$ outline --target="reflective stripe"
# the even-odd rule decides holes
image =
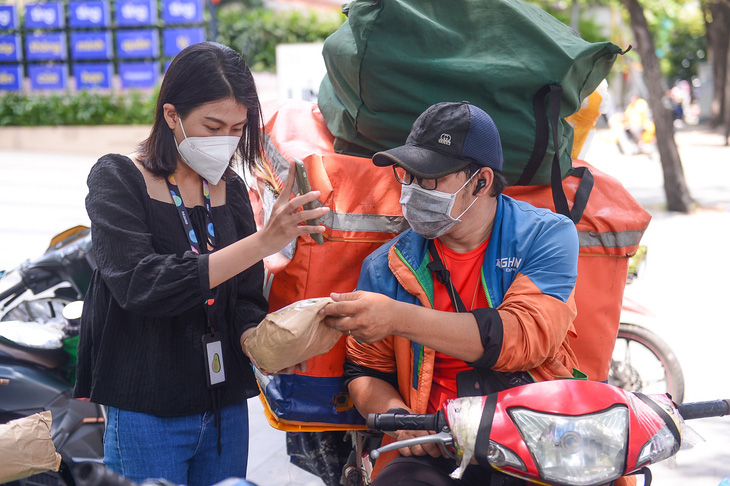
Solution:
[[[274,169],[279,176],[281,180],[285,180],[289,169],[289,162],[278,152],[268,133],[263,133],[263,142],[264,149]],[[295,186],[296,188],[296,181]]]
[[[330,211],[320,219],[321,224],[335,231],[391,233],[399,233],[405,231],[409,227],[407,222],[403,216],[397,215],[364,214],[360,213],[346,213]],[[268,134],[264,133],[264,149],[274,169],[282,180],[286,179],[289,167],[289,163],[279,152]],[[315,201],[315,206],[323,206],[319,201]]]
[[[331,211],[321,218],[323,224],[331,229],[339,231],[383,232],[388,233],[401,233],[410,227],[403,216],[350,213],[339,213]]]
[[[578,231],[579,241],[580,247],[596,247],[598,246],[606,248],[624,248],[639,245],[641,238],[645,230],[626,230],[628,231],[610,232]]]

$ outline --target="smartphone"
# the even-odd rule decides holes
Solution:
[[[303,162],[297,158],[293,158],[296,168],[295,175],[295,179],[301,195],[305,194],[311,191],[311,189],[305,167]],[[310,235],[318,245],[323,245],[324,242],[322,233],[311,233]],[[305,210],[313,209],[315,207],[313,202],[302,205]],[[312,226],[320,224],[314,220],[307,220],[306,223]]]

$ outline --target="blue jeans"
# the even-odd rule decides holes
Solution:
[[[107,468],[138,483],[151,478],[163,478],[178,485],[209,486],[230,477],[245,478],[248,458],[248,414],[247,401],[241,403],[221,409],[221,456],[217,453],[218,429],[215,425],[214,413],[210,412],[179,417],[161,417],[109,407],[104,442],[104,462]]]

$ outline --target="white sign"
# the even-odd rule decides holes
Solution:
[[[293,99],[316,102],[320,84],[326,73],[326,69],[322,54],[323,43],[304,43],[300,44],[279,44],[276,48],[276,56],[278,99]]]

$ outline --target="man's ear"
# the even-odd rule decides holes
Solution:
[[[179,117],[174,106],[168,102],[163,105],[163,114],[168,126],[171,130],[175,129],[179,119]]]
[[[480,196],[484,195],[485,187],[491,192],[491,187],[494,180],[494,172],[489,168],[483,168],[477,176],[477,180],[475,188],[472,194],[474,196],[480,195]]]

